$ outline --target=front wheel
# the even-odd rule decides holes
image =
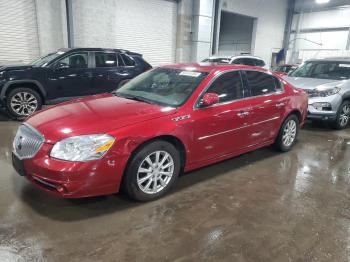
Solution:
[[[41,109],[42,105],[42,101],[41,97],[37,92],[32,89],[28,88],[17,88],[12,90],[11,90],[7,96],[6,101],[7,110],[10,115],[17,120],[22,120],[34,113],[36,111]]]
[[[333,127],[338,130],[346,128],[349,122],[350,112],[350,102],[348,101],[344,101],[339,108],[335,122],[333,123]]]
[[[283,123],[280,129],[279,134],[275,142],[275,146],[280,150],[284,152],[288,151],[292,148],[296,141],[299,131],[300,126],[298,117],[295,115],[290,115]]]
[[[180,155],[177,149],[171,144],[165,141],[156,141],[142,147],[132,158],[127,167],[123,180],[123,189],[130,198],[139,201],[146,201],[153,200],[160,197],[168,192],[180,173]]]

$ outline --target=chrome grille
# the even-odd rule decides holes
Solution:
[[[32,127],[27,124],[22,124],[18,129],[15,137],[13,143],[13,151],[16,156],[20,159],[26,159],[34,157],[39,150],[44,141],[44,137],[36,130]]]

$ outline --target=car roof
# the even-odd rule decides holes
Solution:
[[[328,61],[333,62],[331,61],[336,62],[350,62],[350,57],[342,57],[338,56],[340,57],[335,57],[319,58],[315,58],[306,60],[307,62],[314,61]]]
[[[62,48],[57,51],[61,51],[65,52],[82,51],[108,51],[119,52],[131,54],[137,54],[139,53],[135,53],[128,50],[122,49],[104,48],[82,48],[76,47],[78,48]]]
[[[265,61],[263,59],[257,56],[249,55],[240,55],[236,56],[224,55],[214,55],[216,56],[212,56],[206,59],[232,59],[245,58],[249,58],[261,60]]]
[[[224,64],[203,63],[179,63],[177,64],[171,64],[162,66],[162,67],[169,68],[180,69],[182,70],[204,72],[220,71],[224,71],[238,69],[256,69],[260,71],[268,71],[264,69],[260,67],[259,67],[244,65]]]

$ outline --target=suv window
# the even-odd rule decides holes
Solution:
[[[265,66],[265,62],[262,60],[256,59],[255,62],[256,66],[263,67]]]
[[[96,67],[113,67],[118,66],[118,62],[117,58],[116,53],[108,52],[95,52],[95,61]]]
[[[245,71],[248,83],[250,88],[251,94],[251,96],[258,96],[273,93],[282,90],[282,86],[279,80],[273,76],[270,75],[262,72],[254,71]]]
[[[120,56],[121,57],[123,61],[125,66],[134,66],[135,64],[134,60],[129,57],[128,55],[121,53]]]
[[[86,52],[79,52],[81,53],[76,53],[69,55],[66,57],[60,60],[59,60],[58,64],[61,65],[65,66],[69,68],[87,68],[88,66],[88,53]]]
[[[233,62],[233,64],[239,64],[246,65],[255,66],[255,62],[254,60],[256,59],[244,58],[237,58],[239,59],[235,59]]]
[[[208,89],[205,93],[214,93],[218,94],[220,100],[219,101],[220,103],[234,100],[239,99],[243,97],[243,86],[241,77],[239,72],[237,71],[232,71],[234,72],[229,72],[222,75],[217,78]]]

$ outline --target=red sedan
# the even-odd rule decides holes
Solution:
[[[307,95],[303,91],[295,89],[282,79],[263,69],[237,65],[216,65],[178,64],[158,68],[147,72],[130,81],[113,93],[92,96],[61,104],[46,110],[39,111],[20,126],[13,143],[13,164],[18,173],[25,176],[35,185],[41,189],[63,197],[75,198],[116,193],[122,188],[131,198],[142,201],[154,199],[168,192],[180,173],[198,168],[266,146],[274,144],[282,151],[289,151],[296,141],[299,128],[304,122],[307,111]]]

